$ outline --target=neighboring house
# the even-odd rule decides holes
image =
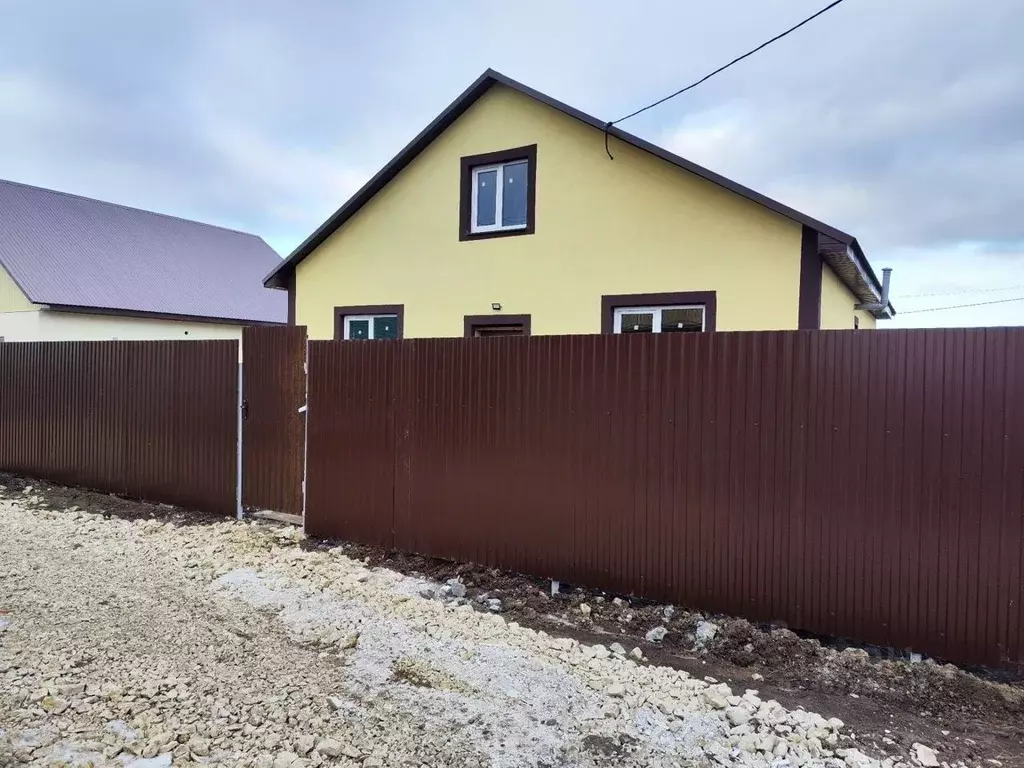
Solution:
[[[433,337],[519,333],[547,334],[875,327],[875,320],[894,313],[856,238],[614,127],[606,132],[604,123],[489,69],[265,279],[266,286],[289,291],[291,316],[315,338]]]
[[[239,338],[242,325],[286,323],[288,298],[261,285],[264,274],[282,260],[268,245],[255,235],[59,192],[0,180],[0,341],[28,341]]]

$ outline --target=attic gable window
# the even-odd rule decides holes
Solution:
[[[527,201],[526,197],[528,161],[524,159],[496,165],[473,168],[473,183],[471,231],[475,233],[503,230],[525,228],[527,219]]]
[[[460,201],[460,241],[515,235],[534,234],[535,224],[536,144],[514,149],[461,158]]]

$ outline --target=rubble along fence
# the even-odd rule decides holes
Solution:
[[[315,536],[342,538],[426,555],[473,562],[757,620],[783,621],[792,628],[913,650],[961,662],[1024,668],[1024,329],[729,333],[382,341],[369,343],[310,341],[306,529]]]

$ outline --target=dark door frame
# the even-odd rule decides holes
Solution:
[[[527,336],[531,335],[531,315],[527,314],[521,315],[504,315],[464,315],[464,337],[469,338],[473,337],[476,328],[487,326],[514,326],[521,325],[523,329],[523,335]]]

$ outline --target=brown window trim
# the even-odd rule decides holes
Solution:
[[[404,339],[404,305],[400,304],[393,305],[369,305],[335,306],[334,311],[334,340],[344,340],[344,317],[355,315],[382,315],[389,314],[397,316],[397,339]]]
[[[705,312],[704,323],[706,332],[716,331],[717,298],[715,290],[686,292],[608,295],[602,296],[601,333],[611,335],[614,331],[614,313],[616,309],[624,307],[682,305],[703,305]]]
[[[464,316],[464,338],[472,338],[474,329],[479,326],[504,326],[521,325],[526,336],[531,335],[531,315],[468,315]]]
[[[460,190],[459,241],[480,240],[501,237],[531,235],[535,232],[537,149],[536,144],[494,152],[462,157],[460,163]],[[476,167],[524,159],[528,161],[527,190],[527,220],[525,228],[490,232],[473,233],[471,223],[472,199],[472,170]]]

